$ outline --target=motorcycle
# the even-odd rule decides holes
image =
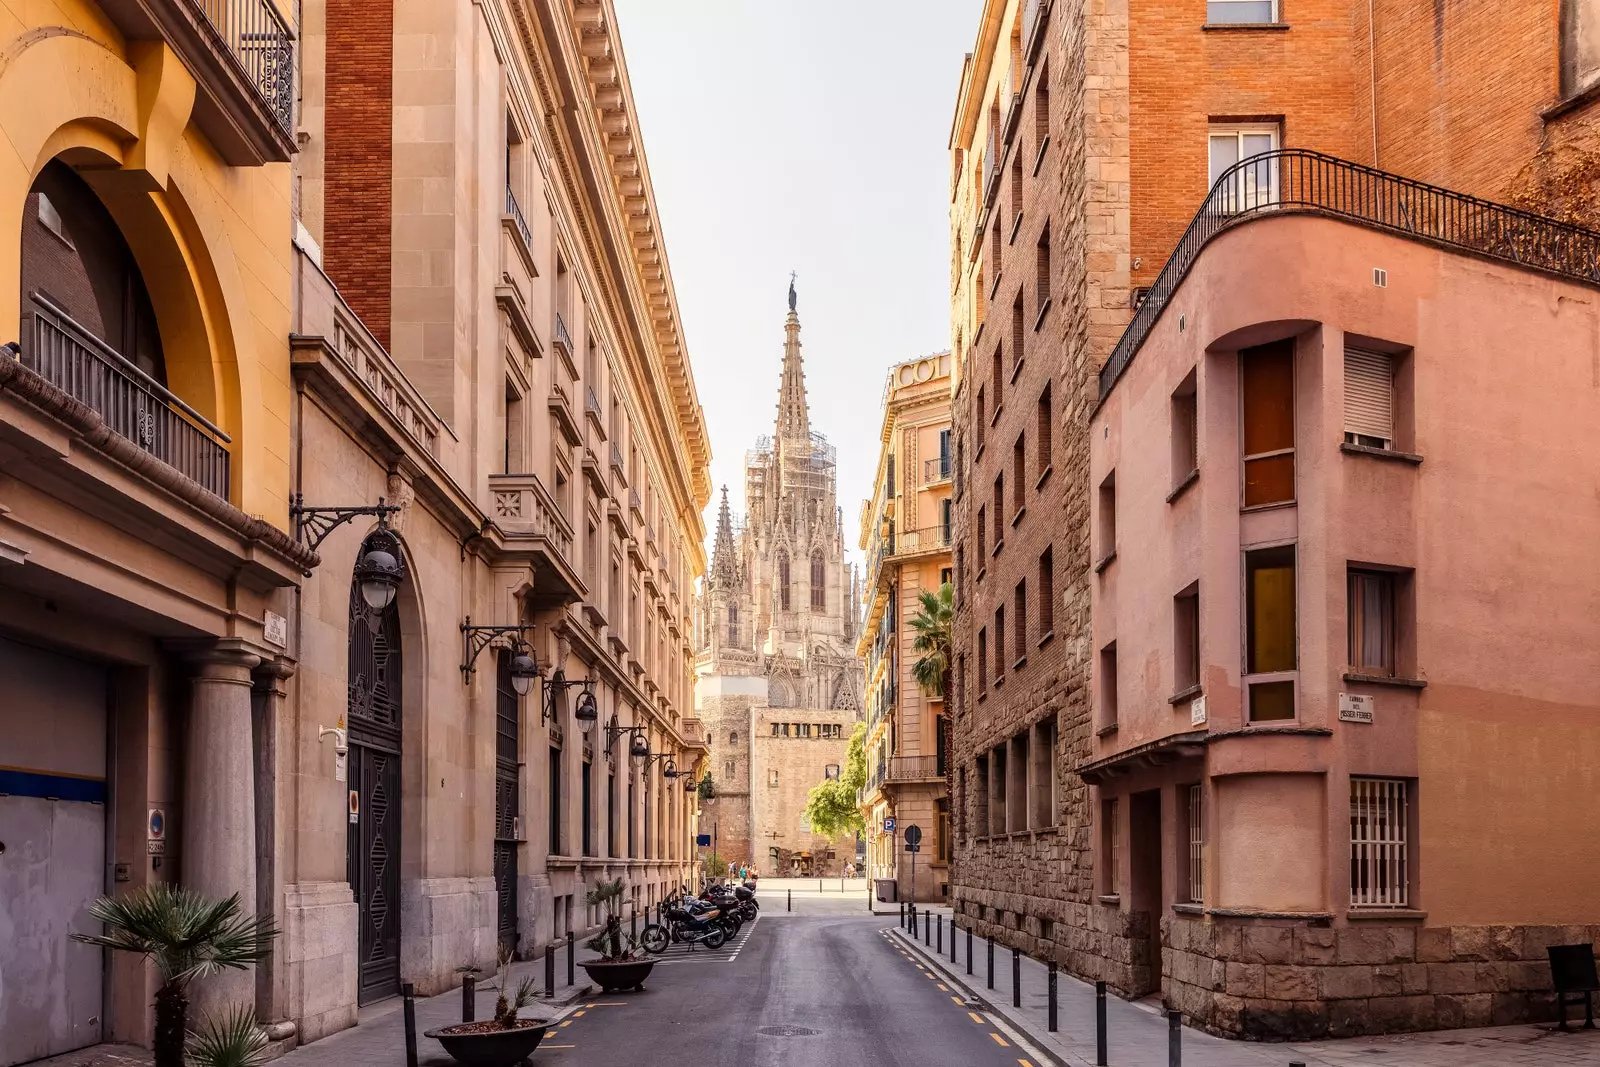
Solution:
[[[728,936],[722,910],[713,904],[679,897],[665,902],[663,913],[665,923],[648,923],[641,933],[640,942],[647,951],[657,955],[663,953],[671,942],[701,944],[713,950],[722,947]]]

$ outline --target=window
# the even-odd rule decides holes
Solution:
[[[1172,485],[1175,489],[1193,476],[1198,469],[1197,430],[1197,371],[1192,369],[1171,396]]]
[[[1293,340],[1243,350],[1240,354],[1242,386],[1243,503],[1246,508],[1294,501],[1295,495]]]
[[[1401,779],[1351,777],[1350,783],[1350,867],[1351,907],[1406,908],[1409,902],[1407,838],[1408,834],[1408,783]]]
[[[989,830],[992,835],[999,835],[1007,832],[1007,808],[1008,792],[1007,775],[1008,769],[1007,746],[1003,744],[991,749],[990,756]]]
[[[950,858],[950,801],[946,799],[936,800],[935,842],[934,858],[938,862],[948,862]]]
[[[1048,65],[1041,67],[1035,81],[1035,106],[1034,110],[1036,147],[1035,171],[1037,172],[1039,158],[1044,151],[1049,135],[1050,109],[1050,83]]]
[[[780,611],[790,611],[790,572],[788,553],[780,551],[778,558],[778,576]]]
[[[986,410],[984,387],[980,386],[976,394],[976,409],[975,436],[977,448],[980,452],[984,445],[987,421],[985,416]]]
[[[834,780],[840,777],[840,764],[826,764],[824,770],[825,780]]]
[[[811,559],[811,579],[810,602],[813,611],[824,611],[826,607],[826,571],[823,553],[819,550],[813,552]]]
[[[549,835],[549,854],[554,855],[563,855],[563,828],[562,797],[563,793],[561,783],[562,749],[552,746],[549,750],[549,788],[548,803]]]
[[[1102,482],[1098,491],[1098,544],[1095,555],[1102,560],[1108,559],[1116,552],[1116,499],[1115,474],[1113,470]]]
[[[993,417],[997,417],[1002,400],[1006,366],[1004,356],[1004,345],[996,343],[992,367],[992,396],[994,412]]]
[[[735,647],[739,645],[739,612],[737,604],[729,604],[727,615],[727,644]],[[730,743],[736,743],[736,734],[730,739]]]
[[[1020,284],[1012,308],[1011,366],[1014,372],[1016,367],[1022,363],[1024,357],[1025,327],[1024,295],[1023,288]]]
[[[1010,171],[1011,195],[1013,214],[1012,230],[1014,234],[1023,213],[1023,168],[1020,150],[1013,153]]]
[[[1581,93],[1600,80],[1600,4],[1593,0],[1572,0],[1562,5],[1561,34],[1561,93],[1564,99]]]
[[[1296,617],[1296,566],[1294,545],[1247,552],[1245,556],[1246,590],[1246,667],[1250,721],[1290,720],[1295,714],[1294,681],[1292,674],[1297,668]]]
[[[738,731],[731,731],[729,735],[729,745],[737,745],[739,736]]]
[[[1204,836],[1202,786],[1197,783],[1180,787],[1180,815],[1187,830],[1186,840],[1187,854],[1183,858],[1186,862],[1180,864],[1185,883],[1181,888],[1183,898],[1187,903],[1199,904],[1203,902],[1203,847]]]
[[[1276,0],[1207,0],[1207,23],[1212,24],[1269,24],[1277,21]]]
[[[1198,583],[1194,583],[1174,598],[1174,693],[1181,693],[1200,686],[1200,641]]]
[[[988,653],[987,632],[985,628],[980,628],[977,637],[978,687],[980,693],[986,690],[988,685]]]
[[[1014,515],[1021,512],[1025,505],[1025,476],[1026,472],[1025,457],[1026,452],[1025,433],[1019,434],[1014,444],[1013,452],[1012,479],[1013,483],[1012,494],[1012,505]]]
[[[1351,569],[1347,573],[1348,601],[1348,666],[1352,673],[1393,677],[1396,673],[1397,619],[1396,614],[1396,573]]]
[[[769,771],[768,778],[768,784],[769,788],[778,786],[778,772],[775,768]]]
[[[588,760],[584,760],[581,765],[581,804],[582,826],[581,832],[582,856],[595,856],[592,831],[592,763]]]
[[[953,572],[953,568],[941,568],[939,578],[939,583],[941,587],[952,583]]]
[[[940,480],[949,479],[951,472],[951,432],[949,428],[940,429],[938,437],[939,461],[938,471]]]
[[[1004,470],[996,474],[993,486],[992,517],[994,537],[993,551],[997,556],[1003,545],[1004,533]]]
[[[1102,894],[1110,895],[1118,893],[1120,856],[1119,811],[1118,798],[1108,798],[1101,801],[1101,851],[1103,863],[1100,884]]]
[[[1055,766],[1056,756],[1057,722],[1053,715],[1035,724],[1030,748],[1031,764],[1029,775],[1030,808],[1029,825],[1036,828],[1056,826]]]
[[[1348,444],[1384,449],[1392,448],[1394,439],[1394,362],[1391,355],[1347,347],[1344,354],[1345,390],[1344,441]]]
[[[991,785],[990,764],[988,754],[976,756],[975,765],[975,787],[972,798],[973,808],[973,824],[979,836],[986,836],[990,831],[989,797]]]
[[[1116,643],[1113,641],[1102,649],[1100,656],[1100,720],[1102,729],[1115,727],[1118,722],[1118,688]]]
[[[734,760],[729,760],[724,762],[724,773],[725,779],[730,780],[734,778],[736,773],[736,765]]]
[[[1007,813],[1007,832],[1014,832],[1029,829],[1029,775],[1031,766],[1029,752],[1030,732],[1025,730],[1011,737],[1006,763],[1008,768]]]
[[[1277,124],[1244,126],[1212,124],[1209,133],[1210,184],[1218,190],[1222,211],[1246,211],[1273,204],[1277,199],[1277,163],[1274,157],[1262,155],[1278,148],[1279,133]],[[1217,0],[1212,0],[1211,7],[1217,7]]]
[[[951,539],[952,503],[948,497],[939,502],[940,526],[939,531],[941,544],[949,544]]]
[[[504,474],[520,473],[523,465],[523,407],[522,398],[509,379],[506,384],[504,408]]]
[[[997,685],[1003,680],[1005,673],[1005,652],[1006,644],[1005,621],[1005,607],[1002,605],[996,608],[994,620],[994,671]]]
[[[1050,227],[1047,222],[1036,246],[1036,314],[1042,314],[1051,296],[1051,234]]]
[[[986,515],[986,507],[980,506],[978,510],[976,526],[978,567],[980,575],[984,568],[987,554],[986,550],[987,538]]]
[[[1052,467],[1052,446],[1053,426],[1052,393],[1051,386],[1047,384],[1039,397],[1036,415],[1036,477],[1042,480],[1045,474]]]
[[[1026,579],[1017,582],[1014,590],[1013,613],[1013,623],[1015,635],[1015,659],[1019,667],[1027,653],[1027,590]]]
[[[774,723],[772,725],[772,736],[775,737],[787,735],[783,725],[784,724]]]
[[[608,855],[612,858],[620,858],[620,835],[618,829],[618,818],[620,811],[619,800],[615,773],[608,774],[607,813],[608,825],[607,829],[608,847]]]
[[[1053,632],[1053,547],[1047,547],[1039,558],[1036,588],[1038,592],[1038,627],[1042,639]]]

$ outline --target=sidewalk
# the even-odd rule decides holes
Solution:
[[[1600,1067],[1600,1030],[1561,1033],[1541,1024],[1407,1034],[1294,1044],[1229,1041],[1186,1027],[1181,1032],[1184,1067],[1284,1067],[1298,1062],[1310,1067],[1353,1067],[1372,1063],[1401,1067]],[[941,977],[1023,1034],[1043,1054],[1064,1067],[1091,1067],[1095,1062],[1095,987],[1058,972],[1058,1032],[1047,1032],[1047,967],[1026,956],[1019,957],[1021,1008],[1013,1007],[1012,950],[995,945],[992,989],[988,987],[987,941],[974,937],[969,977],[965,931],[953,935],[949,908],[929,909],[935,924],[944,921],[943,953],[937,952],[938,925],[923,946],[921,917],[915,939],[900,929],[890,930],[891,943],[908,947],[914,959],[940,973]],[[1168,1022],[1157,1006],[1107,996],[1108,1067],[1168,1067]]]

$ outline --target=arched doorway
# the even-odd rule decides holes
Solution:
[[[381,614],[373,615],[363,599],[359,583],[352,581],[349,616],[348,712],[350,820],[347,839],[347,873],[358,907],[358,1002],[363,1004],[398,994],[400,981],[400,904],[402,648],[398,605],[393,601]],[[370,536],[358,555],[364,555],[377,539],[394,540],[381,531]],[[382,546],[400,558],[397,545]]]

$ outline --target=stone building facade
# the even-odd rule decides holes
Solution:
[[[1198,812],[1202,836],[1216,831],[1209,785],[1189,807],[1170,761],[1221,758],[1203,722],[1176,721],[1198,693],[1152,692],[1150,647],[1125,648],[1121,630],[1161,620],[1169,645],[1180,583],[1160,593],[1119,574],[1143,574],[1101,530],[1121,508],[1123,471],[1089,463],[1110,425],[1090,419],[1103,397],[1097,376],[1108,359],[1128,359],[1130,318],[1182,279],[1162,272],[1213,184],[1212,221],[1312,189],[1290,185],[1291,162],[1232,165],[1261,152],[1308,149],[1593,225],[1600,170],[1589,163],[1595,65],[1588,54],[1594,3],[1425,9],[1397,3],[1211,4],[1206,26],[1185,5],[1074,5],[988,2],[958,100],[952,147],[952,323],[958,461],[955,524],[958,595],[954,890],[956,905],[976,927],[1137,997],[1157,990],[1217,1031],[1256,1036],[1419,1028],[1540,1016],[1548,1002],[1532,965],[1560,924],[1588,921],[1580,907],[1490,936],[1430,916],[1346,914],[1348,864],[1332,852],[1318,908],[1233,908],[1223,899],[1186,911],[1176,826]],[[1015,499],[1017,462],[1046,431],[1031,418],[1037,354],[1052,367],[1056,489],[1048,494],[1058,576],[1050,609],[1057,652],[1016,646],[1015,619],[1034,501]],[[1390,200],[1400,227],[1448,240],[1440,192],[1409,186]],[[1103,699],[1126,688],[1161,727],[1123,728]],[[1054,771],[1032,762],[1040,737],[1033,709],[1057,713]],[[1322,779],[1324,811],[1355,811],[1346,783],[1360,768]],[[1164,463],[1173,442],[1145,427],[1138,446]],[[1275,1002],[1239,1008],[1229,978]],[[1200,837],[1195,861],[1215,866],[1212,838]],[[1110,878],[1132,878],[1135,866],[1147,872],[1138,895]],[[1230,648],[1233,631],[1216,619],[1211,640]],[[1201,304],[1170,325],[1193,332]],[[1162,385],[1175,404],[1188,395],[1176,380]],[[1031,758],[1025,787],[1016,783],[1020,754]],[[1161,847],[1147,844],[1153,819],[1164,828]],[[1515,907],[1481,921],[1518,923]],[[1330,965],[1313,976],[1271,969]]]
[[[699,598],[696,620],[696,710],[709,735],[716,845],[723,859],[790,868],[795,858],[809,859],[812,870],[841,868],[845,857],[825,860],[830,847],[820,834],[803,839],[798,828],[805,798],[773,804],[764,791],[775,771],[781,788],[810,766],[820,782],[823,767],[842,764],[850,730],[832,728],[860,717],[860,674],[855,648],[855,575],[844,559],[843,519],[837,500],[837,456],[824,435],[812,429],[806,393],[796,292],[791,282],[774,434],[746,453],[745,520],[736,526],[724,491],[709,567]],[[781,731],[760,737],[763,777],[757,778],[756,731],[775,722]]]
[[[894,879],[898,900],[946,900],[949,857],[952,843],[946,748],[949,732],[944,693],[926,692],[914,679],[916,631],[910,622],[921,609],[920,596],[953,582],[952,533],[954,442],[951,422],[950,353],[938,353],[892,366],[886,382],[880,452],[872,497],[863,502],[859,546],[866,556],[862,626],[856,649],[864,660],[867,782],[860,798],[867,838],[867,874],[876,879]],[[925,840],[914,869],[902,846],[904,827],[918,826]]]

